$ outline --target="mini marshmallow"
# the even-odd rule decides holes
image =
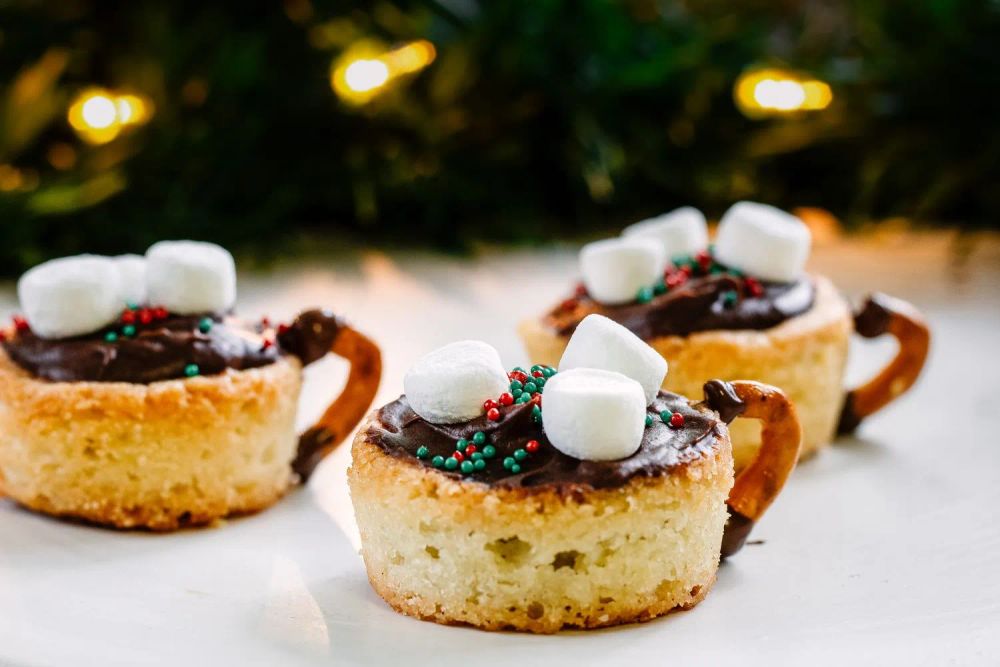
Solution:
[[[144,257],[136,254],[126,254],[112,258],[119,273],[121,293],[120,299],[123,305],[127,303],[142,304],[146,302],[146,261]]]
[[[403,381],[405,395],[412,409],[421,417],[431,423],[445,424],[462,422],[482,415],[484,401],[498,396],[509,389],[509,380],[498,353],[492,346],[480,341],[467,340],[452,343],[437,349],[420,358],[405,375]]]
[[[746,201],[735,204],[726,212],[720,222],[715,243],[714,255],[719,262],[763,280],[782,282],[794,282],[802,273],[810,252],[811,236],[809,229],[800,219],[779,209],[767,205]]]
[[[667,361],[654,349],[625,327],[604,316],[592,313],[582,320],[569,340],[558,366],[560,372],[576,368],[596,368],[620,373],[638,382],[643,390],[647,405],[655,399],[666,376],[668,369]]]
[[[210,243],[191,241],[163,241],[155,244],[147,250],[147,295],[150,303],[180,314],[190,314],[227,311],[235,304],[236,292],[235,264],[231,254],[220,246]]]
[[[22,276],[17,285],[18,297],[28,323],[35,334],[43,338],[60,338],[92,333],[114,322],[123,308],[119,272],[114,261],[109,258],[91,255],[79,255],[52,260],[34,267]]]
[[[613,304],[627,303],[635,299],[640,288],[649,287],[661,278],[666,266],[667,257],[663,244],[653,239],[638,237],[608,239],[590,243],[581,248],[579,259],[583,281],[591,297],[600,303]]]
[[[643,237],[655,239],[663,245],[668,258],[692,256],[708,248],[708,233],[706,220],[701,211],[692,207],[681,207],[665,214],[630,225],[623,230],[622,235],[627,238]]]
[[[601,461],[623,459],[638,451],[644,433],[646,404],[642,387],[638,382],[619,373],[598,369],[578,368],[567,371],[561,371],[546,383],[544,395],[543,426],[546,436],[553,446],[566,455],[583,460]]]

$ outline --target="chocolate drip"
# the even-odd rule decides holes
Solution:
[[[755,524],[754,520],[743,515],[727,505],[728,517],[724,530],[721,551],[721,558],[725,559],[738,552],[743,546],[747,538],[751,532]]]
[[[730,383],[720,380],[709,380],[704,386],[705,403],[710,408],[719,413],[720,419],[728,424],[743,413],[746,407],[743,401],[739,397]]]
[[[442,474],[499,487],[537,489],[553,487],[569,491],[577,487],[608,488],[622,486],[634,477],[667,475],[670,470],[696,460],[715,447],[721,436],[715,415],[704,408],[691,404],[681,396],[662,391],[646,411],[653,417],[653,425],[646,427],[640,449],[630,457],[615,461],[582,461],[563,454],[549,444],[540,424],[534,422],[530,403],[504,408],[502,419],[497,422],[488,421],[485,416],[457,424],[431,424],[414,413],[404,396],[380,409],[377,418],[366,434],[367,439],[381,447],[386,453],[429,467],[435,455],[446,457],[455,451],[456,441],[461,438],[470,439],[475,432],[482,431],[497,451],[484,470],[467,475],[439,470]],[[537,440],[540,444],[539,450],[520,462],[523,471],[513,475],[502,466],[503,460],[530,440]],[[668,427],[660,418],[660,412],[667,409],[685,415],[685,426],[676,429]],[[415,457],[419,446],[427,447],[429,454],[424,460]]]
[[[770,328],[807,311],[812,307],[815,296],[815,288],[811,281],[804,279],[791,283],[761,283],[762,293],[755,297],[744,292],[742,280],[726,273],[690,279],[686,284],[654,298],[647,303],[632,303],[615,306],[600,304],[585,296],[579,299],[576,306],[568,309],[563,306],[556,308],[545,317],[545,322],[561,335],[570,336],[582,319],[592,313],[601,314],[623,325],[644,340],[670,335],[685,336],[696,332],[719,329],[729,330],[746,329],[760,330]],[[734,292],[737,296],[735,303],[727,303],[724,294]]]
[[[323,357],[329,352],[343,325],[339,317],[327,310],[313,309],[304,312],[298,316],[290,326],[279,332],[278,341],[283,349],[297,356],[302,361],[303,365],[307,365]]]
[[[292,469],[299,477],[302,482],[306,482],[329,451],[339,443],[334,438],[334,434],[324,427],[318,426],[309,429],[300,436],[296,455],[291,464]]]

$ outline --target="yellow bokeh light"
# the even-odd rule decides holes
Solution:
[[[826,108],[832,102],[833,96],[830,86],[824,82],[789,71],[774,69],[760,69],[748,72],[741,76],[734,88],[734,98],[741,112],[751,118],[759,118],[768,116],[807,111],[816,111]]]
[[[152,104],[145,99],[137,95],[129,93],[119,95],[100,88],[91,88],[82,92],[71,105],[67,113],[68,122],[84,141],[94,144],[106,143],[116,138],[121,132],[124,126],[146,123],[152,114]]]
[[[390,51],[373,42],[365,42],[357,43],[345,52],[331,67],[331,84],[338,96],[352,104],[364,104],[384,90],[396,78],[419,71],[429,65],[436,58],[436,51],[432,43],[425,40],[419,40]]]
[[[346,85],[354,92],[363,93],[372,91],[384,85],[389,80],[389,69],[385,63],[376,59],[360,59],[349,64],[346,69],[344,75]]]

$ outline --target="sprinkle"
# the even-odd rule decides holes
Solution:
[[[524,392],[530,393],[534,393],[538,390],[538,386],[533,382],[529,382],[524,385]]]
[[[564,311],[570,311],[575,310],[579,303],[577,299],[573,298],[567,298],[561,302],[559,308]]]
[[[122,313],[120,320],[126,324],[130,324],[134,323],[136,319],[136,315],[134,311],[130,310],[127,310]]]
[[[510,383],[510,388],[511,392],[523,390],[525,385],[519,380],[512,380]]]
[[[498,403],[492,399],[487,399],[483,404],[484,412],[494,408],[498,407]]]
[[[264,328],[270,328],[271,324],[270,318],[266,316],[263,316],[260,321],[260,325]]]
[[[507,406],[512,405],[515,397],[510,393],[506,392],[500,395],[499,400],[500,405]]]
[[[161,320],[167,318],[169,314],[168,310],[163,307],[156,307],[153,312],[154,312],[154,317]]]
[[[118,334],[112,331],[106,333],[104,337],[105,341],[110,342],[114,342],[118,340]]]
[[[556,374],[556,370],[554,368],[550,367],[545,367],[542,371],[543,374],[545,378],[549,378]]]
[[[512,457],[506,457],[503,461],[503,465],[505,469],[510,470],[516,465],[516,460]]]
[[[199,365],[191,363],[185,366],[184,371],[185,376],[190,377],[197,376],[200,372]]]
[[[500,420],[501,416],[499,411],[497,408],[493,408],[486,412],[488,413],[486,414],[488,421],[496,421]]]
[[[525,392],[518,397],[515,402],[517,404],[521,404],[529,402],[532,398],[531,395]]]
[[[543,377],[538,377],[533,380],[533,382],[539,390],[543,387],[544,387],[546,383],[546,379]]]
[[[278,335],[282,335],[289,331],[290,327],[287,324],[283,323],[279,323],[278,327],[277,328],[277,333]]]
[[[478,448],[473,444],[469,444],[464,451],[466,455],[471,455],[477,452]]]
[[[521,466],[515,463],[510,469],[510,473],[517,474],[521,472]]]
[[[472,441],[477,445],[482,445],[486,443],[487,437],[485,433],[481,431],[478,431],[473,434]],[[494,408],[497,406],[493,406]]]
[[[582,283],[578,283],[575,289],[575,295],[578,297],[583,297],[588,294],[586,286]]]
[[[752,297],[761,297],[763,294],[763,288],[760,282],[752,277],[745,278],[744,283],[747,290]]]
[[[737,299],[737,295],[735,291],[731,290],[728,290],[724,292],[723,291],[722,296],[723,304],[728,307],[732,306],[736,303]]]
[[[471,459],[474,461],[478,461],[483,459],[484,458],[482,453],[477,451],[471,454]]]
[[[146,325],[150,324],[153,320],[153,313],[148,309],[143,308],[139,312],[139,319],[140,323]]]
[[[528,456],[528,452],[523,449],[518,448],[513,452],[513,456],[516,461],[523,461]]]
[[[416,456],[420,459],[426,459],[429,454],[429,449],[425,446],[420,446],[416,451]]]
[[[483,471],[486,467],[486,461],[481,459],[474,461],[474,469],[477,471]]]
[[[523,394],[523,390],[519,389],[514,389],[511,393],[512,396],[515,400],[519,398]]]
[[[274,345],[274,341],[269,338],[263,338],[262,344],[261,351],[264,351],[270,348]]]
[[[452,458],[453,458],[458,462],[460,463],[465,460],[465,457],[463,453],[459,451],[457,451],[452,454]]]
[[[645,426],[647,427],[651,427],[653,423],[653,419],[652,416],[647,414],[645,418]]]
[[[140,305],[136,302],[132,301],[127,301],[126,304],[126,308],[129,310],[133,311],[138,310],[139,306]]]
[[[200,320],[198,326],[199,331],[203,333],[207,333],[211,330],[213,326],[213,322],[211,318],[205,317]]]
[[[494,457],[496,453],[496,448],[492,445],[486,445],[483,449],[482,453],[483,457],[488,459]]]
[[[445,461],[443,456],[439,455],[435,455],[432,460],[432,464],[435,468],[439,468],[443,467]]]
[[[527,452],[531,453],[535,453],[539,449],[540,445],[537,440],[531,440],[526,443],[524,448]]]
[[[458,466],[460,462],[456,459],[451,457],[444,460],[444,467],[448,470],[455,470]]]
[[[461,464],[461,472],[467,474],[474,472],[474,463],[471,461],[463,461]]]
[[[30,327],[28,322],[25,317],[18,315],[12,316],[12,320],[15,330],[18,332],[23,332],[28,331]]]
[[[134,336],[136,332],[136,328],[133,324],[128,324],[122,328],[122,334],[127,337]]]
[[[532,409],[532,415],[533,419],[537,422],[541,420],[542,414],[540,407],[535,404]]]
[[[636,296],[636,300],[640,303],[647,303],[652,300],[654,295],[652,287],[641,287],[637,292]]]
[[[685,422],[685,419],[683,415],[679,413],[674,413],[670,420],[670,426],[674,428],[679,428],[683,426]]]
[[[463,438],[456,441],[456,451],[465,451],[469,443],[468,439]]]
[[[660,416],[661,420],[665,423],[669,423],[673,415],[673,411],[667,409],[660,412]]]
[[[664,281],[660,281],[653,285],[653,294],[658,296],[664,294],[668,289],[666,284]]]

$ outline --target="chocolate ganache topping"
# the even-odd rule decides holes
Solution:
[[[137,309],[135,317],[128,316],[129,324],[121,324],[87,335],[61,339],[43,339],[26,329],[3,341],[4,350],[17,365],[39,378],[58,382],[87,381],[148,383],[188,376],[192,374],[207,375],[222,373],[228,368],[240,370],[264,366],[274,362],[284,353],[297,355],[304,365],[316,360],[329,350],[341,326],[340,320],[328,311],[312,310],[302,313],[292,324],[278,332],[275,346],[273,333],[263,325],[250,326],[235,318],[216,314],[180,315],[161,313],[154,317],[141,317],[145,309]]]
[[[814,284],[806,276],[792,283],[766,282],[744,277],[721,265],[690,262],[668,271],[663,283],[629,304],[609,305],[596,302],[581,289],[576,297],[568,299],[547,314],[543,320],[560,335],[569,336],[588,314],[599,313],[623,325],[644,340],[665,336],[683,336],[707,330],[769,329],[812,308],[815,295]]]
[[[499,487],[535,489],[556,487],[565,490],[586,486],[593,488],[611,488],[623,485],[634,477],[662,475],[699,458],[714,447],[718,440],[720,422],[713,413],[699,405],[692,405],[684,397],[662,391],[646,411],[653,418],[646,428],[639,450],[628,458],[612,461],[589,461],[572,458],[555,449],[547,440],[542,425],[532,419],[532,402],[506,407],[502,419],[490,422],[485,416],[457,424],[435,424],[427,422],[414,412],[404,396],[382,407],[365,436],[389,455],[407,459],[431,469],[434,456],[446,457],[454,453],[458,439],[472,439],[475,432],[482,432],[497,451],[485,469],[468,474],[439,470],[441,474]],[[538,440],[540,447],[520,463],[521,471],[513,475],[500,463],[531,440]],[[672,428],[662,421],[659,414],[665,410],[684,415],[684,427]],[[423,458],[418,457],[417,451],[425,447]]]

